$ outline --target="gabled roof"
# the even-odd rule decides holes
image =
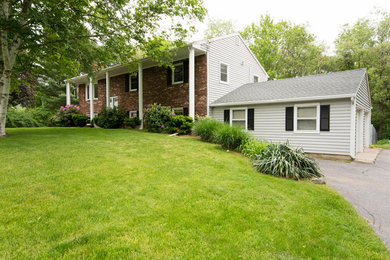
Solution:
[[[312,100],[338,98],[344,98],[356,96],[359,87],[362,81],[366,79],[367,69],[356,69],[347,71],[327,73],[302,77],[284,79],[255,83],[246,84],[234,90],[212,103],[211,106],[238,105],[250,104],[267,103],[302,100]]]

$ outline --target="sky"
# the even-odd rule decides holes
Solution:
[[[390,12],[390,0],[329,0],[325,1],[309,0],[266,0],[204,0],[204,5],[208,10],[208,16],[214,19],[232,20],[239,31],[247,25],[252,23],[258,21],[261,14],[270,14],[275,21],[286,20],[296,24],[308,24],[308,31],[316,35],[318,40],[323,42],[330,48],[329,51],[333,53],[334,47],[334,41],[340,32],[343,25],[347,23],[351,24],[357,21],[358,18],[366,17],[378,7]],[[198,39],[203,38],[203,33],[206,28],[205,23],[197,26],[199,31],[193,38]]]

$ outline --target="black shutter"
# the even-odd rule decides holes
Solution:
[[[252,108],[253,109],[248,109],[247,114],[247,130],[254,130],[254,109]]]
[[[183,77],[183,81],[184,83],[188,83],[189,81],[189,60],[187,59],[183,61],[183,73],[184,71]]]
[[[167,86],[173,85],[172,84],[172,70],[169,66],[167,69]]]
[[[329,131],[330,127],[330,105],[321,105],[320,108],[320,131]]]
[[[184,116],[188,116],[189,112],[188,114],[188,108],[184,107],[186,108],[183,108],[183,114]]]
[[[286,107],[285,118],[285,130],[288,131],[293,131],[294,125],[294,114],[293,116],[294,111],[294,107]]]
[[[230,123],[230,110],[224,110],[224,122],[226,123]]]
[[[130,80],[130,74],[125,74],[125,92],[129,92]]]
[[[131,78],[131,90],[138,90],[138,83],[139,85],[138,80],[138,72],[133,76]]]
[[[137,118],[139,118],[139,111],[137,109]]]

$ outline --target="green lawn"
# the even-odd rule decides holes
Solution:
[[[32,129],[8,129],[9,137],[0,139],[0,258],[221,258],[390,258],[390,254],[371,228],[343,198],[327,186],[276,178],[260,174],[252,169],[247,159],[236,153],[228,153],[211,144],[187,137],[172,137],[132,130],[36,128]]]
[[[390,149],[390,144],[378,145],[376,143],[375,147],[380,148],[386,149]]]

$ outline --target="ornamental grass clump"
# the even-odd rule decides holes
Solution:
[[[267,146],[260,154],[256,156],[256,159],[253,165],[259,172],[279,177],[283,177],[298,180],[307,178],[318,177],[322,176],[318,165],[314,159],[305,154],[301,148],[292,148],[288,143],[282,144],[274,144],[272,143],[267,145]]]
[[[257,155],[260,155],[262,152],[267,146],[268,145],[266,141],[263,141],[253,137],[253,138],[248,139],[246,142],[242,143],[239,149],[242,154],[247,157],[251,159],[251,160],[255,160]]]
[[[222,127],[218,127],[215,133],[215,141],[222,146],[222,148],[230,150],[239,150],[239,147],[244,143],[251,138],[250,134],[243,129],[242,127],[238,126],[231,126],[227,124],[223,124]]]
[[[208,142],[216,142],[215,138],[215,134],[218,128],[222,128],[224,125],[224,123],[216,120],[209,117],[202,117],[204,118],[199,118],[197,122],[195,122],[193,127],[193,131],[196,135],[200,136],[201,140]]]

